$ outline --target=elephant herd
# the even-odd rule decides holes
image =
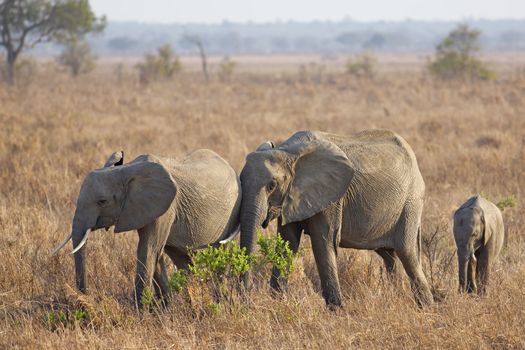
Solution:
[[[256,151],[249,154],[239,177],[227,162],[212,150],[198,150],[180,160],[144,155],[124,165],[123,152],[115,152],[101,169],[94,170],[87,175],[80,189],[70,235],[55,250],[55,254],[71,239],[73,243],[77,288],[84,293],[87,289],[85,245],[91,231],[114,226],[114,232],[137,230],[139,238],[135,284],[135,295],[138,301],[146,288],[154,287],[158,296],[168,293],[167,272],[162,253],[167,254],[178,269],[185,269],[190,262],[189,252],[229,241],[240,231],[240,243],[249,253],[253,250],[257,229],[277,219],[278,231],[294,253],[298,252],[302,234],[309,235],[325,301],[331,309],[343,305],[336,262],[338,247],[373,250],[384,260],[387,271],[392,275],[399,259],[410,279],[417,303],[422,306],[433,303],[433,297],[421,265],[421,217],[423,209],[425,185],[412,149],[402,137],[388,130],[368,130],[349,136],[339,135],[316,131],[300,131],[276,147],[272,142],[263,143]],[[454,214],[454,237],[457,245],[460,290],[484,294],[489,278],[491,265],[501,249],[504,236],[502,215],[497,206],[476,195],[466,201]],[[270,284],[276,290],[286,290],[286,280],[279,278],[279,270],[273,269]],[[245,276],[245,282],[249,287],[249,277]]]

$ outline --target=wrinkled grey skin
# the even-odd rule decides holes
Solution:
[[[501,250],[504,240],[504,226],[501,212],[496,205],[478,195],[468,199],[461,207],[457,209],[454,215],[454,225],[453,230],[457,248],[459,287],[460,291],[471,293],[485,294],[490,275],[491,267]]]
[[[395,255],[399,257],[412,282],[418,303],[424,305],[432,303],[433,298],[420,264],[420,224],[425,186],[414,153],[404,139],[390,131],[372,130],[348,136],[306,131],[298,132],[275,149],[269,141],[259,147],[257,151],[248,155],[240,177],[243,193],[241,208],[241,245],[252,251],[258,226],[266,227],[271,220],[278,218],[278,231],[296,253],[298,249],[302,233],[310,235],[314,255],[321,281],[323,297],[329,307],[336,308],[342,305],[336,260],[337,247],[373,250],[382,256],[389,272],[393,272],[395,267]],[[276,291],[286,289],[286,283],[279,279],[279,271],[273,270],[271,284]]]
[[[234,171],[226,161],[210,150],[197,150],[181,160],[176,160],[148,155],[139,156],[131,162],[123,165],[122,157],[117,153],[111,156],[104,168],[93,171],[87,175],[80,190],[72,226],[73,248],[78,247],[88,229],[93,230],[115,226],[115,232],[138,230],[139,240],[137,252],[137,264],[135,284],[136,299],[139,301],[144,289],[154,286],[158,295],[168,296],[167,276],[162,255],[163,250],[178,268],[185,268],[189,262],[188,251],[232,239],[238,231],[241,196],[240,182]],[[86,278],[85,245],[75,255],[76,285],[80,291],[86,292],[87,286]]]

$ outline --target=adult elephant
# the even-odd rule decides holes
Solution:
[[[264,229],[272,219],[278,218],[278,231],[289,244],[293,252],[297,252],[303,231],[310,236],[314,255],[320,277],[323,297],[330,308],[342,306],[341,294],[336,261],[338,247],[374,250],[382,256],[389,271],[394,271],[396,254],[399,258],[412,282],[417,302],[421,305],[432,304],[433,298],[420,263],[421,218],[425,186],[413,151],[405,140],[393,132],[382,130],[369,130],[350,136],[345,136],[316,131],[302,131],[296,133],[276,148],[268,141],[248,156],[240,176],[243,193],[241,208],[241,246],[246,247],[248,252],[252,251],[257,229],[261,224]],[[272,287],[278,290],[286,289],[286,282],[280,279],[278,271],[274,269],[271,282]]]
[[[150,155],[141,155],[131,162],[123,165],[123,156],[121,152],[113,154],[102,169],[94,170],[87,175],[81,187],[74,216],[71,235],[54,251],[59,250],[72,238],[75,257],[76,285],[80,291],[86,292],[87,286],[86,276],[85,245],[90,233],[95,230],[115,226],[115,232],[138,230],[139,240],[137,252],[137,263],[135,283],[135,295],[139,302],[145,288],[151,288],[153,283],[157,294],[164,295],[168,294],[166,267],[161,257],[163,250],[178,268],[185,268],[189,262],[188,251],[230,240],[238,232],[241,197],[241,190],[239,180],[235,172],[225,160],[211,150],[198,150],[180,160],[158,157]]]

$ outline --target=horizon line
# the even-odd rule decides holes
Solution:
[[[115,21],[106,16],[108,23],[129,23],[151,25],[206,25],[210,26],[225,25],[244,25],[248,24],[255,25],[280,24],[301,24],[324,23],[334,23],[338,24],[345,23],[357,23],[361,24],[374,23],[405,23],[409,22],[418,23],[451,23],[488,22],[498,22],[502,21],[509,22],[514,21],[516,22],[525,21],[525,17],[521,18],[512,18],[506,17],[498,18],[466,17],[462,19],[416,19],[412,18],[398,19],[385,19],[363,20],[349,18],[345,18],[337,20],[333,19],[314,19],[310,20],[278,19],[266,21],[250,20],[239,21],[226,19],[219,21],[190,21],[186,22],[178,21],[157,21],[116,19]]]

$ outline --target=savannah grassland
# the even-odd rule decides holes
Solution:
[[[525,212],[525,80],[525,60],[493,59],[493,68],[500,74],[497,81],[474,83],[446,83],[433,80],[424,73],[422,61],[381,61],[374,79],[357,79],[344,75],[342,67],[330,67],[330,60],[302,70],[289,59],[281,71],[272,62],[271,69],[261,69],[260,60],[240,62],[236,73],[229,80],[219,80],[212,67],[211,81],[206,84],[197,70],[190,67],[169,82],[158,82],[145,87],[139,85],[136,71],[128,64],[118,77],[113,63],[102,62],[94,73],[74,79],[47,62],[40,64],[36,73],[11,90],[0,85],[0,348],[326,348],[420,348],[525,349]],[[168,309],[138,314],[132,299],[137,233],[95,232],[88,243],[88,279],[91,291],[86,297],[75,292],[73,262],[70,244],[56,257],[49,256],[53,247],[68,234],[80,184],[89,170],[100,167],[114,150],[125,150],[126,162],[143,153],[180,157],[198,148],[213,148],[240,172],[245,155],[266,139],[283,140],[297,130],[314,129],[347,134],[370,128],[386,128],[397,131],[413,146],[427,187],[423,224],[423,257],[425,272],[439,302],[422,310],[415,306],[407,277],[401,268],[396,282],[387,281],[382,263],[374,253],[340,250],[338,259],[345,309],[335,313],[327,310],[320,295],[318,278],[308,237],[304,238],[290,283],[290,292],[283,298],[272,298],[267,282],[268,270],[260,271],[250,296],[216,308],[208,308],[197,285],[190,289],[191,301],[178,296]],[[481,298],[458,294],[455,251],[451,222],[453,210],[470,196],[481,191],[493,201],[514,193],[518,206],[504,211],[507,240],[496,266],[489,297]],[[87,316],[75,322],[75,310],[87,310]],[[63,323],[52,318],[60,312],[68,318]],[[276,232],[272,225],[267,234]]]

